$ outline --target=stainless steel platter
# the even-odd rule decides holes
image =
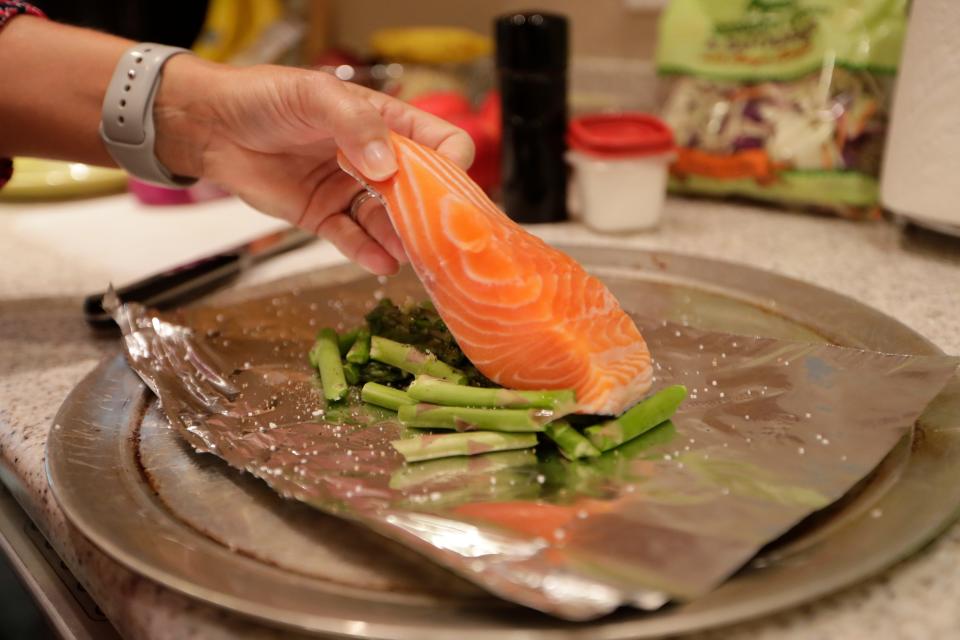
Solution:
[[[314,632],[366,638],[585,638],[598,639],[655,637],[730,623],[792,606],[849,585],[879,571],[921,547],[954,519],[960,504],[960,381],[955,377],[922,417],[913,440],[904,440],[871,476],[839,503],[813,517],[766,550],[720,589],[697,601],[651,613],[624,610],[593,623],[566,623],[495,599],[401,547],[362,528],[278,497],[258,481],[234,471],[212,456],[195,454],[171,432],[150,394],[119,355],[104,362],[73,391],[55,419],[48,446],[48,473],[55,495],[70,520],[101,549],[135,571],[195,598],[276,624]],[[678,255],[599,248],[564,247],[608,284],[630,310],[708,329],[813,342],[825,342],[886,352],[934,355],[940,351],[904,325],[861,304],[807,284],[741,266]],[[346,265],[304,275],[234,295],[246,296],[295,287],[350,286],[365,275]],[[402,292],[416,287],[409,272],[386,286]]]

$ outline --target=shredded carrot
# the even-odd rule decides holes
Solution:
[[[681,148],[671,170],[676,176],[697,175],[721,179],[753,178],[762,184],[775,180],[777,167],[764,149],[748,149],[729,154],[715,154],[695,149]]]

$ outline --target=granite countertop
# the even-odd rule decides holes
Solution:
[[[181,208],[144,208],[127,195],[48,205],[0,204],[0,354],[0,476],[124,638],[277,638],[290,636],[190,600],[135,575],[105,556],[68,525],[49,491],[43,469],[44,446],[53,416],[70,389],[116,346],[112,340],[93,338],[79,315],[79,298],[112,280],[120,283],[279,226],[235,201],[224,200]],[[744,206],[672,199],[667,202],[664,225],[658,233],[612,237],[596,235],[575,224],[540,226],[534,230],[549,241],[661,249],[739,262],[811,282],[866,303],[906,323],[949,353],[960,354],[960,241],[919,233],[905,233],[889,223],[865,224]],[[960,608],[947,604],[960,601],[960,525],[956,525],[921,553],[877,578],[801,608],[759,620],[694,636],[699,640],[842,638],[870,637],[875,640],[955,637],[960,629]],[[320,242],[261,266],[241,283],[266,280],[341,260],[331,246]]]

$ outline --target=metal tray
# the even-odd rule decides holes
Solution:
[[[731,623],[805,602],[870,576],[919,549],[952,522],[960,506],[960,380],[955,377],[921,418],[915,438],[902,441],[879,468],[843,500],[809,519],[765,551],[721,588],[697,601],[648,614],[626,609],[592,623],[566,623],[495,599],[378,535],[276,496],[260,482],[232,470],[212,456],[195,454],[170,431],[150,394],[119,355],[105,361],[72,392],[55,418],[48,445],[47,472],[56,498],[69,519],[101,549],[135,571],[189,596],[278,625],[360,638],[435,639],[589,638],[593,640],[656,637]],[[900,353],[941,354],[937,348],[902,324],[859,303],[811,285],[742,266],[680,255],[599,248],[563,247],[608,284],[628,308],[642,303],[644,313],[709,329]],[[365,276],[355,268],[343,265],[234,294],[246,296],[295,287],[347,286]],[[415,291],[418,286],[410,273],[389,281],[386,293]]]

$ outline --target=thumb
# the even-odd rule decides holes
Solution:
[[[397,162],[389,137],[389,130],[381,114],[368,100],[347,90],[341,80],[327,76],[328,82],[311,83],[315,88],[311,93],[312,99],[308,111],[330,134],[345,158],[366,178],[372,181],[382,181],[392,176],[397,170]]]

